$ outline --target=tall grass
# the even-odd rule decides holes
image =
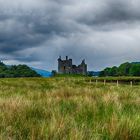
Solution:
[[[140,140],[140,89],[139,85],[131,87],[127,85],[121,85],[118,87],[114,84],[107,84],[105,87],[102,82],[97,85],[93,83],[89,83],[77,78],[76,79],[66,78],[52,78],[48,79],[38,78],[29,78],[25,79],[19,78],[21,79],[0,79],[0,139],[5,140],[63,140],[108,140]]]

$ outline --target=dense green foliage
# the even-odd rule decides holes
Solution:
[[[4,63],[0,62],[0,78],[10,78],[14,77],[12,78],[17,77],[40,77],[40,75],[38,74],[33,70],[27,66],[25,65],[19,65],[15,66],[17,65],[10,66],[6,66]]]
[[[3,140],[139,140],[140,136],[140,86],[138,85],[132,87],[129,85],[121,85],[118,87],[114,84],[109,84],[105,85],[99,82],[97,86],[95,82],[90,83],[85,81],[88,78],[70,77],[65,78],[61,77],[57,77],[55,78],[18,78],[14,79],[10,78],[0,79],[0,139]]]
[[[140,63],[131,63],[127,62],[122,64],[118,67],[115,67],[115,66],[111,68],[107,68],[102,71],[101,70],[100,76],[140,76]]]

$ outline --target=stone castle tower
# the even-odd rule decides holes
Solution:
[[[61,55],[58,60],[58,73],[63,74],[79,74],[86,75],[87,73],[87,64],[85,64],[85,60],[83,60],[81,64],[77,66],[72,64],[72,59],[69,59],[67,55],[65,60],[63,60],[61,59]]]

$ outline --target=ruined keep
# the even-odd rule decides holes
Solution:
[[[63,74],[79,74],[86,75],[87,73],[87,64],[85,64],[85,60],[83,60],[81,64],[77,66],[72,64],[72,59],[69,59],[67,55],[66,58],[66,60],[62,60],[61,57],[61,55],[58,60],[58,73]]]

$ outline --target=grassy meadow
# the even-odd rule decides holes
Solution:
[[[119,87],[116,86],[116,83],[107,83],[105,86],[104,83],[87,82],[87,81],[77,77],[73,78],[60,78],[30,78],[0,79],[0,139],[3,140],[139,140],[140,138],[140,85],[136,85],[132,86],[125,84],[119,85]]]

